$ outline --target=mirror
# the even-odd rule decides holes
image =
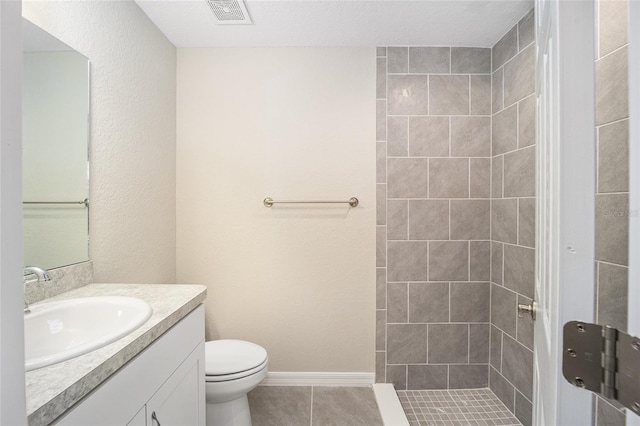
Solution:
[[[89,260],[88,195],[89,164],[88,160],[89,124],[89,60],[23,17],[23,209],[24,231],[24,265],[35,265],[49,269]]]

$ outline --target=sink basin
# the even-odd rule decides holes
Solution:
[[[148,303],[140,299],[120,296],[104,296],[71,299],[31,306],[31,313],[25,315],[25,363],[26,371],[32,370],[64,361],[82,355],[111,343],[127,335],[145,323],[151,316],[152,310]]]

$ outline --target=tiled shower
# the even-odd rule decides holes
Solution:
[[[517,304],[531,302],[534,285],[535,185],[535,56],[533,10],[491,48],[461,47],[378,47],[377,53],[377,294],[376,381],[393,383],[397,390],[490,388],[525,425],[531,423],[533,323],[529,318],[517,318]]]

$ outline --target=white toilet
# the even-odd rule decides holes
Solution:
[[[206,426],[251,426],[251,421],[247,393],[253,389],[265,378],[268,368],[268,358],[266,350],[260,346],[250,342],[239,340],[218,340],[205,342],[206,420]]]

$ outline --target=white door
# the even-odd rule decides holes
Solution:
[[[637,303],[640,299],[640,254],[640,2],[633,1],[629,3],[629,93],[630,119],[630,219],[629,284],[628,331],[631,335],[640,336],[640,310]],[[627,426],[640,426],[640,417],[633,414],[627,409]]]
[[[537,115],[537,216],[536,297],[538,311],[535,329],[534,364],[534,425],[591,425],[591,394],[575,388],[564,380],[561,370],[562,325],[569,320],[594,321],[594,260],[595,182],[594,29],[594,4],[590,1],[558,1],[536,0],[536,29],[537,51],[536,65]]]

